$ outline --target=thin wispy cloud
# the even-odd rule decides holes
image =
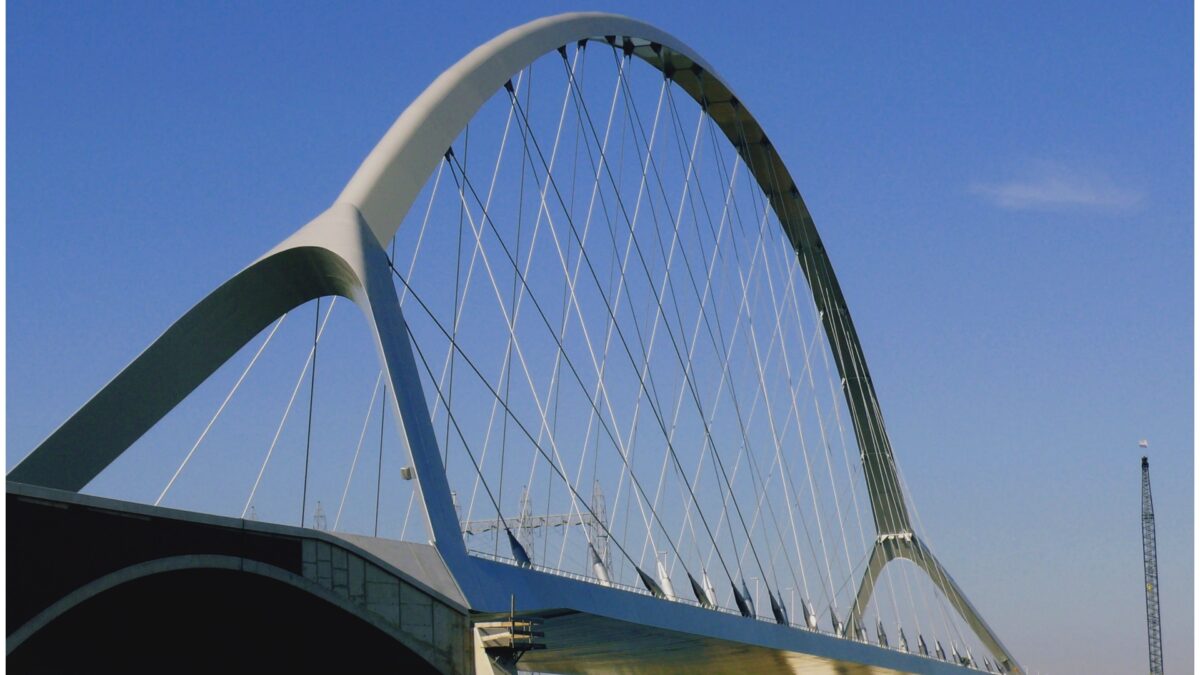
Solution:
[[[1085,172],[1050,162],[1040,162],[1033,165],[1023,176],[1004,181],[971,183],[969,191],[1002,208],[1013,210],[1036,210],[1045,211],[1074,209],[1126,211],[1135,207],[1141,202],[1142,194],[1138,191],[1121,185],[1106,175]]]

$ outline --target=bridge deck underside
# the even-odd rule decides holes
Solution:
[[[547,649],[528,653],[518,664],[522,670],[562,673],[669,673],[692,672],[721,673],[795,673],[807,675],[842,674],[874,675],[907,672],[809,654],[752,645],[656,628],[574,612],[542,617]],[[944,664],[929,663],[929,670],[915,672],[944,672],[935,665],[945,665],[945,672],[962,671]]]
[[[515,604],[517,616],[541,618],[545,649],[528,652],[519,663],[521,669],[543,672],[570,673],[657,673],[661,672],[750,673],[915,673],[943,675],[976,672],[943,661],[763,620],[750,620],[735,614],[704,609],[689,603],[665,600],[564,576],[472,556],[473,576],[491,590],[488,607],[473,606],[472,621],[481,622],[507,619],[510,604]],[[421,546],[360,537],[348,538],[404,573],[436,588],[438,574],[428,558],[414,555]]]

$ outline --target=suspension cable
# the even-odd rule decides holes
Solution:
[[[734,489],[719,453],[716,448],[711,430],[707,422],[703,417],[703,406],[695,382],[685,378],[688,385],[688,390],[699,414],[704,431],[705,442],[712,450],[716,465],[725,481],[731,494]],[[686,368],[678,343],[668,321],[667,326],[668,340],[681,367]],[[732,500],[736,514],[748,540],[752,541],[753,537],[747,525],[736,495],[732,495]],[[635,240],[635,248],[644,273],[649,274],[649,269],[640,246]],[[653,169],[660,191],[665,195],[665,190],[656,165],[650,157],[650,164]],[[751,543],[751,551],[762,576],[766,576],[755,546]],[[636,110],[636,102],[630,101],[631,96],[626,98],[627,105],[632,104],[633,108],[633,113],[638,120],[638,128],[641,128],[640,117]],[[655,295],[654,299],[660,312],[664,311],[662,299]],[[697,511],[703,521],[705,520],[701,509],[697,506]],[[624,208],[618,193],[617,199],[618,205]],[[614,49],[614,59],[620,59]],[[671,447],[672,454],[678,463],[677,457]],[[680,475],[684,474],[680,466]],[[656,410],[656,417],[661,417]],[[652,209],[651,215],[655,216]]]
[[[310,392],[308,411],[304,473],[301,507],[300,527],[304,528],[308,475],[311,446],[312,424],[316,379],[317,351],[320,328],[320,297],[318,297],[315,304],[314,321],[313,342],[311,363]]]
[[[776,456],[779,457],[779,441],[775,434],[775,429],[773,419],[773,415],[765,385],[765,378],[762,372],[762,367],[757,348],[757,341],[754,336],[754,327],[752,318],[747,311],[748,327],[750,340],[749,345],[753,348],[753,352],[759,369],[760,377],[762,381],[764,398],[767,403],[768,418],[771,425],[772,436],[776,446]],[[781,540],[783,539],[782,532],[775,515],[773,502],[768,501],[767,504],[771,521],[775,528],[776,536]],[[670,95],[669,100],[671,107],[673,119],[676,121],[677,133],[682,137],[682,129],[680,128],[679,116],[674,101],[674,96]],[[694,294],[698,297],[699,293],[695,285],[694,276],[691,272],[691,266],[685,253],[684,259],[684,263],[689,272],[688,276]],[[707,203],[702,189],[695,191],[708,214]],[[735,409],[739,415],[739,424],[744,435],[746,427],[741,423],[740,412],[740,407],[736,401],[736,395],[733,395],[735,400]],[[771,570],[776,587],[779,588],[778,579],[776,570]],[[793,582],[796,581],[794,568],[791,567],[790,560],[788,557],[789,569],[792,575]],[[706,320],[705,325],[709,330],[710,341],[712,339],[711,326]],[[707,118],[706,111],[702,105],[701,119]],[[696,208],[693,200],[688,202],[692,205],[693,214],[696,215]],[[759,482],[763,482],[762,490],[765,492],[767,488],[766,484],[760,478]],[[714,318],[719,328],[719,313]],[[701,95],[703,99],[703,80],[701,80]],[[734,246],[735,258],[737,258],[737,249],[736,244]],[[697,128],[697,134],[696,141],[698,141],[700,128]],[[765,573],[762,568],[760,563],[760,572]],[[753,265],[752,265],[750,274],[753,275]],[[692,193],[688,192],[688,196],[690,200]],[[711,229],[711,216],[709,216],[710,227]],[[737,267],[741,269],[740,260]],[[786,482],[785,485],[785,498],[786,496]],[[753,520],[758,520],[756,515]],[[753,532],[753,524],[750,531]],[[766,533],[764,524],[764,535]],[[761,235],[758,239],[762,240]],[[749,455],[753,458],[753,454]],[[757,467],[755,471],[757,474]],[[754,475],[752,472],[752,479]]]
[[[449,339],[449,333],[418,294],[404,277],[392,266],[393,275],[399,280],[401,284],[410,289],[410,293],[434,325],[443,336]],[[453,342],[453,348],[458,352],[459,356],[475,373],[477,377],[493,396],[499,398],[499,392],[492,388],[477,365],[465,354],[459,345]],[[519,430],[532,442],[535,437],[507,405],[507,403],[503,403],[507,414],[511,415]],[[539,446],[535,444],[535,448],[540,452],[555,472],[560,471],[549,455]],[[412,343],[428,374],[432,374],[417,342],[413,339]],[[605,527],[606,532],[610,537],[610,541],[616,545],[620,552],[632,561],[632,558],[619,541],[612,537]],[[600,522],[595,514],[578,493],[572,490],[573,496],[582,502],[584,507],[593,518]],[[474,458],[457,423],[453,423],[473,463]],[[483,483],[485,490],[493,499],[493,504],[498,508],[490,489],[485,480]],[[570,486],[565,474],[559,473],[560,478]],[[478,463],[475,470],[479,471]],[[501,520],[504,520],[501,513]]]
[[[177,469],[154,503],[155,507],[159,505],[210,430],[265,349],[286,317],[286,312],[276,322],[254,355],[244,369]]]
[[[582,250],[581,255],[588,268],[590,276],[600,292],[601,300],[605,306],[610,315],[615,316],[612,306],[603,294],[603,287],[600,283],[594,266],[591,262],[585,250]],[[615,180],[607,163],[602,161],[601,166],[606,170],[606,174],[613,183],[614,191],[617,191],[616,197],[618,204],[625,218],[626,223],[632,232],[633,221],[629,216],[623,204],[616,186]],[[614,328],[621,343],[627,355],[636,368],[637,363],[620,327],[614,323]],[[668,434],[663,418],[655,405],[652,397],[650,404],[656,420],[665,438]],[[581,98],[579,106],[588,117],[589,121],[588,127],[592,132],[593,138],[599,143],[598,135],[593,124],[585,103]],[[554,189],[555,195],[561,205],[565,203],[560,192],[554,182],[553,176],[548,174],[547,178]],[[546,166],[546,160],[535,138],[532,139],[535,150],[543,165]],[[572,234],[576,239],[581,241],[578,231],[572,221],[568,219],[567,224]],[[670,537],[669,532],[664,529],[664,532],[667,536],[668,543],[671,547],[673,552],[678,556],[680,556],[675,543]],[[640,486],[640,482],[636,480],[635,476],[631,472],[631,478],[641,493],[646,502],[650,501]],[[643,269],[649,271],[646,265],[634,236],[633,242],[634,250],[638,252],[643,265]],[[634,326],[635,330],[638,334],[639,342],[643,349],[643,353],[645,353],[645,344],[640,335],[640,330],[635,321]],[[654,391],[653,378],[651,374],[648,379],[651,392]],[[651,514],[661,527],[663,527],[658,515],[652,511]],[[678,458],[672,449],[672,456],[678,464]],[[661,300],[658,305],[661,312]],[[601,392],[606,394],[605,389]],[[526,120],[526,126],[528,126],[527,118]],[[523,111],[519,111],[524,115]],[[546,208],[544,204],[542,208]]]
[[[309,367],[310,361],[313,357],[315,347],[310,349],[307,357],[301,369],[291,395],[259,471],[253,486],[240,517],[245,518],[258,488],[268,463],[276,446]],[[318,332],[318,341],[325,328],[337,299],[336,295],[331,301]]]
[[[825,462],[830,482],[830,486],[835,508],[836,519],[843,544],[843,549],[848,576],[853,576],[853,570],[845,528],[845,520],[843,516],[830,456],[819,411],[819,402],[814,396],[814,406],[817,406],[818,426],[821,433],[822,447],[824,451]],[[778,177],[775,173],[772,166],[768,162],[768,176],[774,189],[777,194],[781,193]],[[807,446],[805,442],[799,414],[797,412],[797,427],[799,431],[807,462]],[[775,301],[775,294],[772,287],[771,297],[774,310],[778,322],[779,309]],[[763,253],[763,266],[769,268],[769,261],[764,248]],[[804,350],[806,365],[809,361],[807,356],[809,349]],[[792,404],[796,405],[793,389],[792,391]],[[810,379],[812,376],[811,366],[807,369]],[[782,226],[780,222],[778,232],[782,232]],[[804,327],[800,323],[801,335]],[[768,275],[768,283],[773,283]],[[759,197],[757,191],[754,196]],[[832,582],[832,571],[830,575]],[[759,200],[761,203],[766,200]]]
[[[836,597],[833,587],[832,568],[829,561],[828,550],[826,546],[823,521],[817,499],[817,490],[806,445],[801,434],[801,446],[813,509],[817,522],[817,532],[822,551],[823,560],[825,564],[825,577],[830,595],[831,608],[836,608]],[[750,145],[746,136],[741,117],[741,107],[735,103],[734,108],[734,120],[738,138],[746,155],[753,161]],[[760,204],[766,221],[770,207],[759,199],[759,190],[750,189],[751,201],[755,203],[757,212]],[[740,224],[741,220],[740,212],[735,201],[735,213]],[[757,176],[752,165],[750,170]]]
[[[351,466],[339,504],[332,530],[337,531],[348,492],[355,470],[375,402],[383,376],[383,370],[381,369],[374,384],[370,401],[367,407],[367,411],[356,447]]]
[[[535,402],[542,420],[543,426],[548,427],[548,422],[546,419],[544,410],[541,405],[540,400],[532,384],[532,378],[525,360],[523,352],[519,345],[519,342],[513,341],[514,349],[529,384],[534,395]],[[518,264],[511,252],[500,237],[495,225],[488,213],[484,211],[483,216],[484,222],[490,227],[499,239],[500,245],[509,263],[515,266]],[[534,295],[529,291],[528,295],[542,321],[553,336],[553,330],[545,313]],[[499,289],[494,279],[486,253],[481,256],[489,278],[492,283],[494,290],[499,294]],[[564,359],[578,384],[586,391],[586,387],[570,359],[564,356]],[[504,315],[504,321],[511,333],[515,328],[507,311],[506,311],[501,303],[499,308]],[[474,190],[469,180],[464,180],[463,183],[471,192],[478,202],[478,195]],[[549,440],[556,456],[561,464],[561,458],[558,454],[553,436],[551,436]],[[565,479],[566,474],[557,467],[554,467],[556,472],[561,473],[564,477],[564,482],[569,483],[569,479]],[[479,240],[480,234],[479,230],[476,230],[477,247],[483,246]],[[549,460],[549,456],[544,454],[544,451],[535,440],[534,445]],[[454,167],[452,164],[452,174],[457,182],[458,176],[454,171]],[[528,282],[522,276],[522,283],[526,286],[528,292]],[[565,351],[562,344],[559,342],[557,346],[560,351]],[[453,152],[447,151],[447,157],[453,159]],[[452,341],[454,348],[461,351],[460,347]],[[501,399],[502,403],[507,409],[507,405],[503,402],[503,398],[496,394],[497,397]],[[485,382],[483,383],[490,389],[492,388]],[[554,461],[550,459],[552,467],[554,465]],[[472,229],[476,228],[472,221]],[[577,492],[573,491],[578,497]],[[614,442],[617,442],[614,436]],[[517,421],[514,416],[514,421]],[[609,434],[611,437],[611,430]]]
[[[633,237],[633,221],[630,217],[621,198],[614,178],[612,174],[611,169],[605,161],[601,161],[601,165],[613,186],[617,203],[633,238],[634,249],[638,252],[638,257],[642,262],[643,270],[648,270],[635,237]],[[602,287],[600,283],[594,267],[587,256],[586,252],[582,252],[581,254],[589,270],[591,277],[601,291],[601,299],[610,315],[616,316],[612,310],[612,306],[602,292]],[[614,328],[624,350],[633,364],[637,363],[620,327],[614,321]],[[665,438],[668,434],[661,413],[651,400],[650,405],[656,421]],[[598,135],[585,102],[580,99],[580,108],[587,117],[588,123],[587,127],[591,130],[593,138],[597,138]],[[721,560],[723,566],[732,583],[732,575],[724,561],[723,557],[718,551],[718,556]],[[664,530],[667,535],[668,542],[677,556],[679,555],[675,545],[671,539],[669,533]],[[702,512],[697,504],[697,512],[700,516],[711,536],[711,530],[708,526]],[[568,224],[574,236],[578,239],[578,234],[572,222],[568,219]],[[676,464],[679,464],[678,457],[672,448],[671,453]],[[635,485],[639,485],[631,471],[631,479]],[[695,494],[688,485],[689,492],[695,501]],[[555,187],[556,196],[562,201],[561,195]],[[537,148],[536,139],[534,139],[535,149],[538,149],[538,155],[541,156],[540,149]],[[640,338],[640,330],[636,330],[639,336],[639,342],[644,345]],[[653,389],[653,379],[650,375],[649,380]],[[657,521],[658,516],[652,512]],[[635,321],[634,328],[638,328]],[[550,177],[552,184],[554,179]],[[659,302],[661,312],[661,301],[660,304]],[[628,296],[628,289],[626,293]]]

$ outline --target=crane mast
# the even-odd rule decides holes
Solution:
[[[1150,671],[1151,675],[1161,675],[1163,671],[1163,663],[1157,565],[1155,524],[1150,482],[1148,457],[1143,456],[1141,461],[1142,473],[1141,491],[1142,495],[1142,524],[1146,603]]]

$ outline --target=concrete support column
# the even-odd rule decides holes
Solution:
[[[484,631],[479,628],[471,627],[473,643],[475,671],[475,675],[517,675],[516,662],[509,657],[501,656],[493,656],[486,651],[483,639]]]

